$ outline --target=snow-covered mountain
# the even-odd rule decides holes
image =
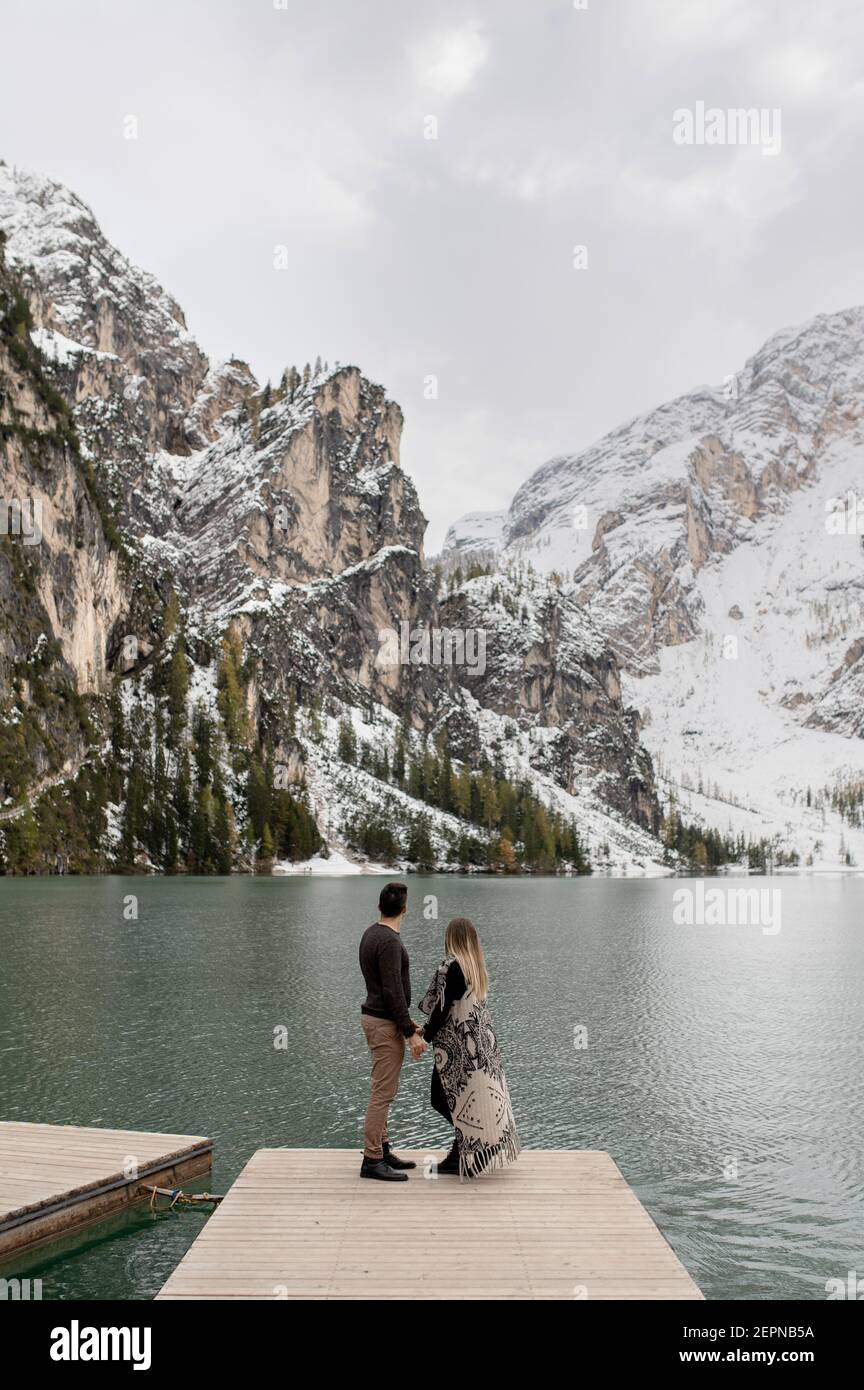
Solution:
[[[0,165],[0,231],[5,237],[3,398],[4,495],[35,499],[53,519],[49,544],[23,546],[7,535],[0,562],[3,638],[0,642],[0,726],[30,721],[32,766],[22,781],[0,760],[13,869],[82,863],[70,849],[75,816],[64,818],[63,796],[95,809],[107,784],[105,852],[122,843],[125,864],[246,863],[269,856],[273,813],[291,846],[309,841],[302,812],[310,811],[329,850],[409,862],[575,864],[587,851],[596,867],[655,873],[662,859],[653,768],[639,740],[639,719],[622,699],[619,667],[601,624],[556,583],[515,564],[489,584],[481,575],[441,584],[423,562],[424,520],[415,489],[400,465],[400,408],[354,366],[287,368],[279,384],[260,386],[244,362],[212,363],[191,336],[175,300],[108,243],[87,205],[51,179]],[[404,652],[406,634],[455,632],[483,642],[482,662]],[[57,690],[81,716],[60,749],[54,745],[48,688]],[[12,616],[24,604],[34,641],[18,641]],[[76,528],[63,522],[63,505],[88,510]],[[388,633],[398,637],[396,658],[381,645]],[[30,678],[38,648],[39,682]]]
[[[508,519],[508,513],[501,511],[496,512],[475,512],[466,514],[448,528],[443,545],[443,553],[450,556],[459,555],[487,554],[494,555],[499,553],[502,547],[505,525]]]
[[[518,491],[504,517],[473,514],[450,528],[443,561],[486,547],[504,568],[516,560],[560,577],[563,591],[594,624],[620,664],[625,695],[643,714],[642,740],[653,756],[667,798],[673,794],[688,814],[724,832],[774,836],[803,860],[836,866],[849,856],[864,863],[860,810],[864,765],[864,309],[855,307],[776,334],[720,388],[700,388],[623,425],[589,448],[544,463]]]

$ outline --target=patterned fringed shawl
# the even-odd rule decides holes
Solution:
[[[433,1041],[435,1063],[452,1117],[458,1142],[461,1177],[472,1177],[515,1160],[521,1147],[515,1125],[508,1088],[496,1039],[487,1007],[468,989],[462,999],[454,1002]],[[443,1007],[447,970],[454,957],[448,956],[441,963],[419,1007],[430,1016],[437,1003]]]

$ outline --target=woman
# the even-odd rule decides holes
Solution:
[[[432,1106],[455,1127],[454,1145],[436,1171],[470,1178],[516,1159],[520,1147],[499,1050],[486,1003],[489,982],[483,952],[476,929],[467,918],[454,918],[445,932],[445,955],[419,1008],[430,1017],[421,1031],[428,1042],[434,1042],[434,1066],[431,1091]]]

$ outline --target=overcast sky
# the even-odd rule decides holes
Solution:
[[[173,292],[206,352],[244,357],[262,379],[316,356],[358,364],[400,402],[406,418],[402,459],[431,521],[426,550],[437,550],[448,522],[467,510],[502,508],[520,483],[548,456],[582,447],[627,417],[704,382],[719,382],[780,327],[864,301],[864,258],[861,251],[864,5],[852,0],[601,0],[428,0],[39,0],[3,0],[0,157],[64,180],[91,205],[110,239]],[[709,107],[781,110],[781,152],[765,156],[757,145],[681,145],[673,139],[675,111]],[[274,268],[274,247],[288,247],[288,269]],[[424,379],[437,377],[438,399],[424,398]],[[587,269],[574,268],[575,246],[587,247]],[[138,139],[123,138],[128,116],[138,119]]]

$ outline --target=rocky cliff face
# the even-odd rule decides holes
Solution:
[[[545,732],[532,760],[572,795],[587,785],[630,820],[656,832],[659,823],[652,764],[639,741],[640,724],[636,711],[623,706],[618,665],[610,649],[570,595],[524,566],[462,581],[442,605],[442,621],[449,627],[486,632],[485,668],[470,681],[471,694],[485,708],[510,719],[521,729]]]
[[[718,389],[701,388],[626,424],[586,450],[545,463],[518,491],[507,514],[455,522],[448,537],[448,564],[486,535],[501,566],[517,560],[563,577],[563,590],[592,621],[622,667],[624,691],[645,717],[644,740],[654,754],[668,788],[692,813],[718,829],[774,834],[797,854],[833,864],[864,852],[858,826],[829,813],[838,789],[859,785],[864,769],[862,749],[864,590],[862,457],[864,453],[864,309],[852,309],[779,333]]]
[[[0,519],[0,715],[3,753],[1,801],[79,765],[90,739],[85,699],[106,690],[108,659],[120,617],[132,606],[116,548],[110,544],[92,478],[81,455],[70,411],[49,380],[39,354],[31,342],[29,309],[19,284],[6,270],[0,245],[0,437],[3,454],[3,483]]]
[[[132,265],[107,241],[88,207],[68,189],[37,174],[9,169],[6,165],[0,166],[0,225],[6,233],[8,259],[20,267],[37,328],[54,337],[43,340],[49,356],[54,345],[63,356],[81,355],[80,376],[75,382],[76,402],[88,396],[108,402],[128,388],[141,434],[151,450],[188,451],[186,422],[207,376],[209,363],[187,330],[181,310],[152,277]]]
[[[0,226],[31,320],[18,335],[71,440],[42,472],[9,436],[4,466],[5,483],[44,503],[46,541],[40,560],[38,624],[58,647],[70,689],[106,702],[120,686],[125,720],[101,721],[123,768],[105,767],[110,789],[104,840],[122,822],[125,862],[250,862],[272,838],[266,816],[279,814],[287,845],[298,815],[267,781],[281,775],[314,815],[330,846],[416,862],[491,862],[530,852],[533,864],[575,863],[584,850],[611,868],[649,867],[660,855],[652,764],[639,745],[637,716],[622,703],[617,662],[595,624],[553,586],[521,574],[441,586],[423,563],[423,512],[400,462],[401,411],[354,366],[286,371],[278,386],[261,388],[241,361],[212,365],[190,336],[175,301],[108,244],[87,206],[59,185],[0,165]],[[484,645],[483,666],[422,650],[423,639],[450,629]],[[7,398],[21,419],[48,409],[4,360]],[[189,814],[186,760],[196,763],[198,806]],[[219,850],[201,850],[207,826],[219,826]],[[167,797],[179,821],[165,825],[158,805]],[[9,572],[6,595],[13,606],[19,581]],[[198,716],[215,720],[212,742]],[[58,432],[47,414],[37,428]],[[241,647],[222,648],[229,631]]]

